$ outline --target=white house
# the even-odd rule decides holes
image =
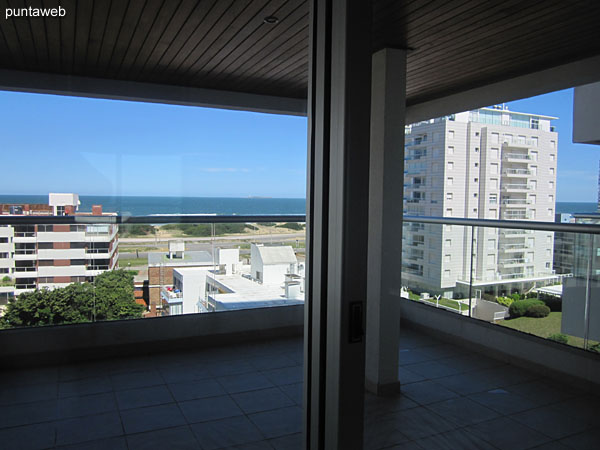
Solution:
[[[256,244],[251,244],[251,274],[252,278],[264,284],[279,284],[283,282],[286,274],[296,274],[298,270],[298,262],[292,247],[290,246],[274,246],[270,247]]]

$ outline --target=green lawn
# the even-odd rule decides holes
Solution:
[[[508,319],[496,322],[497,324],[503,326],[527,333],[546,338],[553,334],[561,333],[561,326],[562,312],[551,312],[547,317],[543,318],[521,317],[513,319]],[[583,348],[583,339],[578,337],[569,336],[568,344],[577,347]],[[589,341],[590,346],[596,342]]]
[[[119,259],[119,267],[121,268],[134,267],[145,266],[149,263],[147,258],[132,258],[130,259]]]

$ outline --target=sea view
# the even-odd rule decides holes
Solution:
[[[79,208],[79,212],[91,212],[93,204],[102,204],[104,212],[116,212],[122,215],[145,216],[145,215],[192,214],[241,215],[300,215],[305,214],[306,202],[304,198],[260,198],[256,197],[238,198],[192,197],[184,197],[100,196],[83,196],[79,197],[81,204]],[[0,195],[0,203],[48,203],[48,195]]]
[[[143,215],[190,214],[241,215],[301,215],[306,213],[306,200],[302,198],[267,198],[257,197],[235,198],[197,197],[118,196],[80,196],[80,212],[91,212],[92,204],[102,204],[105,212],[116,212],[122,215],[145,216]],[[556,213],[589,213],[597,211],[597,202],[556,202]],[[47,203],[48,195],[0,195],[0,203]]]

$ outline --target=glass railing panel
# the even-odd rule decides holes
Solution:
[[[158,216],[142,218],[124,219],[135,223],[91,223],[72,225],[16,225],[31,230],[33,243],[10,242],[2,265],[7,267],[0,279],[0,328],[8,328],[168,316],[242,309],[297,305],[304,303],[306,265],[305,256],[306,229],[303,216],[250,216],[231,220],[202,217],[198,222],[191,222],[189,217],[174,223],[171,217]],[[122,221],[119,216],[111,216],[111,221]]]
[[[450,219],[435,219],[436,223],[427,223],[427,218],[410,218],[404,224],[402,262],[403,297],[434,307],[439,308],[561,343],[600,353],[600,237],[594,233],[572,231],[573,225],[535,224],[515,228],[509,222],[499,227],[488,226],[489,221],[482,220],[472,221],[473,225],[457,225]],[[493,221],[494,226],[503,222]]]

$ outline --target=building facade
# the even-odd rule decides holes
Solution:
[[[23,292],[41,288],[51,289],[65,286],[74,282],[92,281],[96,276],[105,271],[114,269],[118,263],[118,224],[76,224],[14,225],[0,225],[0,277],[2,284],[0,301],[4,302],[10,298]],[[48,205],[18,204],[0,205],[1,216],[62,216],[66,215],[89,216],[110,216],[114,213],[102,213],[102,205],[94,205],[91,213],[78,213],[79,200],[77,194],[54,194],[50,193]]]
[[[414,216],[455,217],[481,219],[522,220],[553,222],[555,213],[557,152],[558,136],[551,124],[554,117],[513,112],[501,106],[470,111],[419,123],[406,127],[404,214]],[[471,227],[410,223],[405,226],[403,237],[403,283],[412,289],[437,293],[450,297],[466,293],[472,275],[474,285],[479,291],[494,293],[517,289],[552,278],[553,233],[527,230],[501,230],[478,227],[471,236]],[[471,260],[471,242],[475,249]]]

